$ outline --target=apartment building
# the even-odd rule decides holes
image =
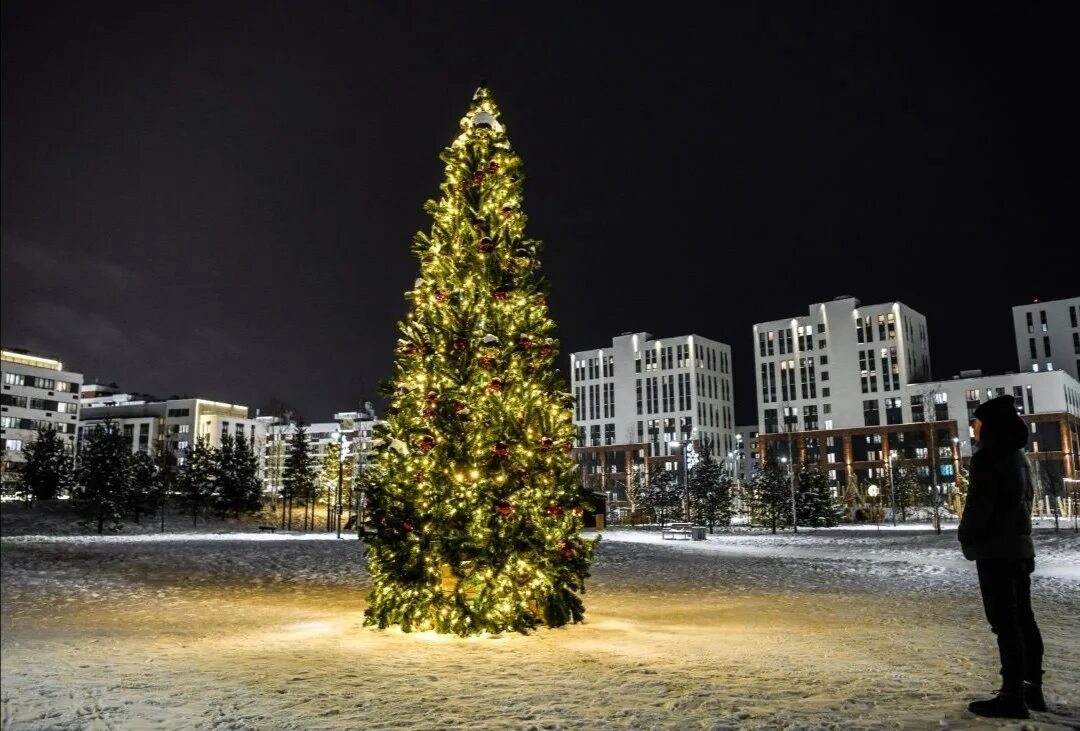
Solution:
[[[1075,379],[1080,380],[1080,297],[1014,306],[1012,312],[1019,370],[1036,372],[1062,370],[1068,373]]]

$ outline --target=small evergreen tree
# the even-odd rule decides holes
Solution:
[[[142,514],[154,515],[159,495],[159,477],[160,467],[148,453],[139,451],[130,456],[131,468],[131,482],[125,504],[125,511],[133,516],[137,524]]]
[[[638,504],[641,509],[652,514],[655,522],[662,526],[668,522],[679,518],[682,513],[682,502],[676,472],[671,470],[658,469],[653,471],[638,496]]]
[[[235,518],[241,513],[254,513],[262,509],[263,486],[259,476],[259,459],[255,449],[255,444],[247,439],[242,435],[237,435],[234,447],[235,457],[236,501],[233,506]]]
[[[313,493],[313,485],[317,480],[316,469],[306,428],[301,425],[296,430],[287,448],[283,473],[283,496],[286,500],[288,516],[287,529],[292,530],[292,508],[294,499],[305,500]],[[284,528],[286,519],[283,514],[282,520]]]
[[[74,491],[74,499],[87,521],[95,523],[99,534],[103,533],[106,523],[111,523],[111,527],[118,529],[133,479],[132,474],[130,444],[118,431],[110,421],[104,425],[84,431],[80,452],[78,468],[76,472],[77,486]]]
[[[50,500],[59,497],[61,492],[70,488],[72,479],[72,454],[52,424],[38,429],[35,439],[25,446],[23,450],[25,461],[21,469],[22,484],[28,501],[35,500]]]
[[[799,490],[797,494],[797,509],[801,523],[813,527],[833,527],[840,523],[842,516],[842,510],[835,496],[836,488],[825,472],[817,468],[808,468],[804,467],[799,476]]]
[[[231,512],[237,499],[238,483],[236,471],[235,446],[234,438],[228,434],[222,434],[221,443],[217,451],[216,471],[214,483],[215,490],[212,501],[215,512],[220,519]]]
[[[196,441],[194,448],[188,450],[187,459],[180,474],[179,491],[182,505],[193,517],[193,526],[197,526],[197,521],[201,512],[212,503],[215,491],[215,484],[218,474],[218,450],[210,446],[206,438]]]
[[[258,478],[258,463],[257,458],[247,439],[240,433],[235,438],[227,435],[223,437],[218,459],[215,502],[215,508],[220,517],[229,514],[238,519],[241,513],[256,513],[261,507],[262,488]]]
[[[912,463],[904,459],[897,459],[892,466],[892,488],[895,492],[895,504],[902,522],[906,522],[908,511],[926,504],[918,471]]]
[[[690,520],[697,524],[707,525],[711,534],[716,525],[729,525],[733,511],[732,504],[732,493],[733,481],[725,472],[722,465],[713,459],[708,445],[705,445],[700,460],[689,473],[688,480],[690,504]]]
[[[790,511],[790,483],[786,470],[771,454],[751,479],[749,485],[751,508],[755,520],[770,526],[773,534],[777,533],[777,527],[789,524],[791,518]]]

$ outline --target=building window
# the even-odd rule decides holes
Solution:
[[[877,399],[863,400],[864,420],[864,425],[869,426],[876,426],[880,424],[879,405]]]
[[[1040,310],[1040,321],[1041,331],[1044,332],[1048,331],[1047,319],[1045,310]]]
[[[1050,336],[1043,336],[1043,344],[1045,357],[1049,358],[1052,354],[1051,353]]]
[[[886,424],[893,425],[903,423],[902,406],[902,399],[898,397],[893,398],[889,398],[885,400],[886,408]]]
[[[167,410],[167,416],[171,418],[184,417],[190,416],[190,410],[186,408],[182,409],[178,408],[173,408]]]

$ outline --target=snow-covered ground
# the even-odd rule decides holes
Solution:
[[[525,636],[464,639],[366,629],[361,620],[369,585],[356,538],[248,533],[14,536],[0,538],[3,729],[833,729],[1024,728],[1026,724],[980,720],[964,711],[967,702],[996,688],[996,649],[982,615],[973,566],[960,557],[954,531],[868,529],[779,534],[720,533],[703,542],[663,541],[655,531],[610,530],[599,546],[587,597],[587,623]],[[1044,528],[1036,536],[1039,556],[1034,582],[1035,607],[1047,645],[1047,690],[1052,709],[1025,727],[1058,730],[1080,724],[1080,537],[1070,531],[1051,533]]]

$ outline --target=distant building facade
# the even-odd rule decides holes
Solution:
[[[4,483],[16,481],[18,465],[25,461],[22,449],[34,440],[40,428],[53,426],[74,454],[77,448],[80,391],[84,374],[64,369],[61,361],[16,349],[0,349],[0,372],[2,376],[2,389],[0,393],[0,435],[4,449]]]
[[[783,432],[827,430],[862,425],[865,410],[883,411],[898,398],[909,384],[930,379],[930,351],[926,319],[922,314],[899,302],[862,306],[856,298],[844,295],[827,302],[811,304],[807,314],[754,324],[753,330],[758,428],[762,435]]]
[[[974,370],[947,380],[909,384],[890,400],[891,405],[883,413],[867,410],[862,424],[846,424],[843,428],[804,430],[762,435],[758,438],[764,456],[770,453],[790,458],[793,464],[818,465],[851,496],[866,484],[887,478],[887,466],[895,459],[903,459],[912,464],[947,496],[955,490],[957,478],[970,462],[973,449],[971,424],[974,412],[983,401],[1009,394],[1031,431],[1027,451],[1043,482],[1064,494],[1073,492],[1080,472],[1080,383],[1064,371],[985,375]]]
[[[1012,312],[1019,371],[1065,371],[1075,379],[1080,380],[1080,296],[1066,299],[1015,306]]]
[[[130,442],[132,451],[146,452],[156,457],[162,454],[162,448],[174,457],[178,466],[185,464],[189,452],[200,439],[215,448],[220,447],[224,436],[245,437],[260,456],[264,453],[265,424],[250,416],[246,406],[190,397],[161,400],[129,394],[111,393],[91,397],[87,400],[92,404],[83,410],[79,423],[80,435],[111,422]]]
[[[734,449],[734,418],[731,350],[728,345],[697,335],[657,338],[645,332],[623,334],[612,339],[611,346],[570,354],[571,389],[575,399],[574,419],[578,447],[648,444],[651,457],[677,455],[681,444],[692,440],[699,443],[708,440],[717,455]]]
[[[758,424],[735,426],[735,449],[727,455],[729,472],[739,484],[746,484],[759,467],[760,461],[760,453],[758,443]]]

